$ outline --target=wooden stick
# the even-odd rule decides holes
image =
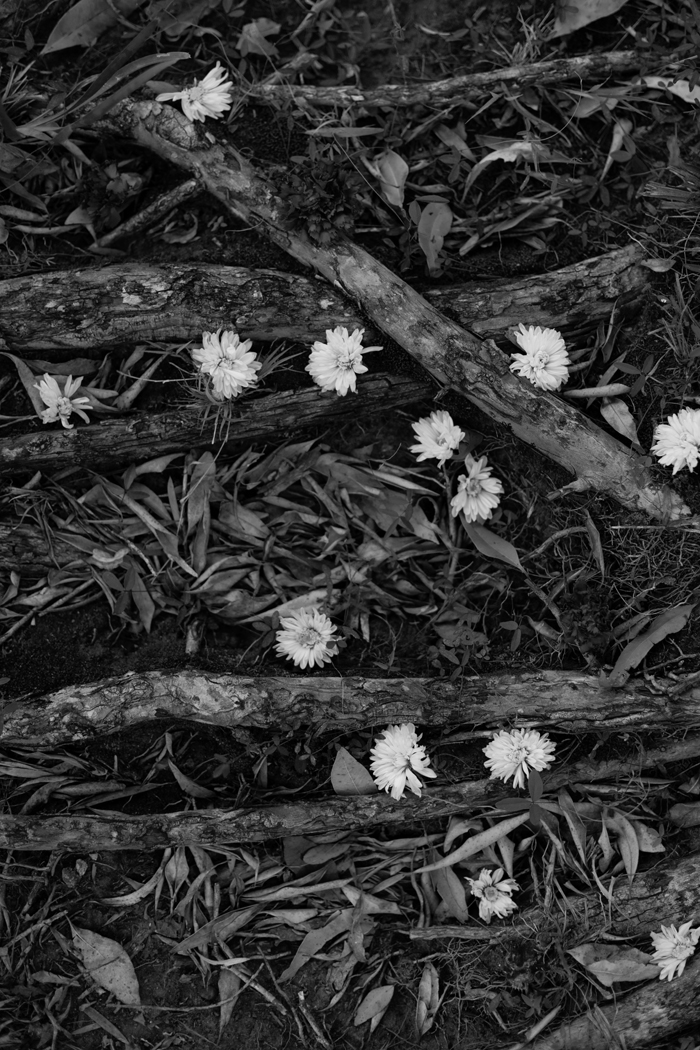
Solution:
[[[203,426],[196,406],[162,413],[141,412],[70,430],[44,428],[25,435],[10,436],[0,439],[0,476],[40,471],[51,474],[70,464],[104,471],[129,462],[137,462],[185,449],[211,446],[214,439],[213,417]],[[214,448],[264,440],[282,440],[292,433],[299,435],[306,429],[331,424],[335,428],[365,412],[385,411],[432,397],[434,389],[430,383],[399,376],[374,375],[360,377],[359,394],[339,398],[315,387],[242,400],[225,441],[220,430]],[[25,532],[17,536],[12,549],[25,560],[23,539],[32,535]],[[0,525],[0,565],[8,563],[2,541],[3,529]]]
[[[478,98],[503,85],[509,86],[518,91],[527,87],[558,83],[568,80],[603,79],[622,73],[629,73],[640,69],[640,55],[633,51],[623,51],[564,58],[505,68],[488,72],[462,75],[424,83],[404,85],[390,84],[371,89],[343,86],[324,87],[284,84],[262,84],[246,86],[246,95],[275,102],[290,100],[311,106],[365,107],[370,106],[457,106],[468,100]]]
[[[160,266],[140,263],[120,263],[99,269],[52,271],[0,281],[0,332],[13,352],[28,358],[59,349],[66,358],[77,353],[99,355],[105,348],[135,342],[180,342],[201,337],[201,332],[234,325],[244,338],[266,341],[284,338],[305,343],[324,338],[326,330],[341,325],[350,329],[367,326],[362,313],[327,283],[277,271],[202,264]],[[448,309],[461,325],[484,338],[503,339],[507,329],[521,322],[555,328],[570,336],[590,331],[602,320],[608,319],[614,306],[620,316],[640,301],[648,285],[650,271],[641,265],[643,254],[635,244],[543,275],[427,289],[424,297],[439,310]],[[379,338],[377,331],[368,331],[367,339]],[[52,359],[63,359],[53,352]]]
[[[401,279],[358,246],[340,237],[330,244],[316,245],[290,221],[285,205],[276,195],[273,185],[258,175],[251,164],[229,143],[212,141],[212,134],[199,132],[178,110],[153,102],[123,101],[94,126],[97,132],[121,133],[171,163],[201,178],[206,188],[236,216],[257,228],[298,260],[316,270],[358,303],[375,325],[398,342],[445,386],[455,389],[496,420],[509,426],[514,434],[575,474],[574,491],[593,489],[608,494],[628,509],[641,510],[654,517],[673,518],[690,512],[677,494],[655,480],[642,458],[555,395],[540,391],[509,371],[509,358],[491,343],[483,343],[435,309]]]
[[[486,675],[453,683],[443,679],[416,678],[384,679],[285,676],[258,678],[187,670],[175,672],[156,671],[135,673],[62,689],[39,700],[20,705],[4,717],[3,742],[37,746],[51,746],[126,730],[153,720],[180,718],[227,728],[245,726],[271,729],[284,720],[315,727],[320,732],[412,721],[424,727],[465,724],[493,728],[514,724],[568,732],[597,728],[639,730],[664,725],[687,726],[697,722],[700,714],[700,684],[693,685],[681,698],[653,690],[643,679],[631,679],[622,689],[606,690],[595,676],[581,672],[547,670],[514,674]],[[579,764],[586,776],[596,773],[596,764]],[[612,767],[601,775],[614,775],[620,771]]]

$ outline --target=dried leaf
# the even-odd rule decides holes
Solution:
[[[621,812],[617,812],[613,815],[604,814],[603,821],[608,828],[616,833],[617,839],[617,846],[630,882],[631,882],[637,869],[639,858],[639,845],[636,833],[629,820]]]
[[[367,795],[376,793],[378,789],[370,771],[360,763],[344,748],[340,747],[335,758],[331,773],[331,783],[336,795]]]
[[[126,951],[116,942],[90,930],[72,926],[74,947],[81,957],[86,969],[94,981],[124,1004],[135,1006],[141,1006],[138,981],[133,965]]]
[[[371,1030],[380,1022],[392,1000],[395,989],[395,985],[384,985],[373,989],[367,994],[360,1004],[354,1016],[353,1023],[356,1027],[368,1021],[378,1020]]]
[[[303,864],[319,867],[339,857],[348,852],[351,847],[350,843],[339,842],[341,843],[328,843],[311,847],[303,856]]]
[[[661,852],[665,852],[665,847],[662,842],[661,835],[656,830],[641,822],[636,820],[629,820],[636,834],[640,851],[657,853]]]
[[[488,846],[493,844],[529,819],[529,812],[527,811],[506,819],[470,838],[459,848],[440,860],[415,870],[414,874],[433,871],[452,866],[461,861],[480,852]]]
[[[432,962],[427,962],[423,969],[419,986],[417,1001],[415,1024],[418,1038],[422,1037],[433,1025],[439,1004],[439,976],[435,967]]]
[[[634,443],[639,444],[638,435],[634,418],[626,404],[618,398],[604,399],[600,407],[601,414],[611,427]]]
[[[25,362],[11,353],[4,351],[0,351],[1,355],[10,359],[14,364],[21,382],[31,402],[38,417],[41,418],[42,413],[46,408],[38,390],[35,377],[31,370]]]
[[[519,556],[513,545],[483,526],[467,522],[462,512],[461,516],[465,531],[480,553],[489,558],[504,562],[524,572]]]
[[[553,31],[549,39],[554,39],[571,33],[595,21],[608,16],[619,10],[628,0],[558,0],[557,7],[557,14]]]
[[[676,803],[670,810],[668,815],[670,820],[677,826],[682,827],[691,827],[700,825],[700,801],[693,803]]]
[[[606,987],[611,987],[614,982],[640,981],[651,978],[658,978],[659,966],[652,962],[650,956],[634,948],[604,944],[588,943],[566,951],[571,955]]]
[[[419,245],[426,258],[429,274],[434,277],[440,273],[441,268],[438,262],[439,254],[443,246],[444,240],[451,228],[453,219],[453,214],[448,204],[436,202],[429,202],[423,210],[418,225],[418,237]]]
[[[168,764],[177,782],[182,789],[184,791],[192,797],[197,798],[210,798],[215,796],[215,792],[201,786],[181,772],[172,760],[168,758]]]
[[[149,880],[141,886],[130,893],[120,897],[103,898],[101,901],[102,904],[120,907],[127,907],[137,903],[149,896],[164,879],[164,873],[165,861],[170,857],[171,851],[168,849],[159,868]]]
[[[613,687],[622,687],[627,679],[627,672],[638,665],[655,645],[672,633],[676,633],[685,627],[691,614],[695,607],[695,603],[672,607],[666,610],[653,620],[649,628],[626,646],[618,658],[606,683]]]
[[[39,54],[44,55],[70,47],[91,47],[106,29],[118,23],[120,15],[126,18],[141,6],[145,0],[113,0],[113,4],[105,0],[81,0],[70,9],[58,21],[51,32],[46,44]]]
[[[466,899],[466,890],[464,882],[451,867],[438,869],[432,874],[431,878],[434,888],[442,900],[449,915],[461,922],[465,923],[469,921],[469,916]]]
[[[666,77],[652,76],[642,76],[641,81],[648,87],[658,89],[663,89],[667,91],[686,102],[691,103],[700,103],[700,87],[696,85],[691,90],[690,83],[687,79],[674,80]]]
[[[623,148],[625,138],[628,138],[632,130],[633,126],[631,121],[627,119],[622,119],[615,122],[613,126],[613,131],[610,148],[601,174],[601,179],[604,178],[615,160],[619,160],[623,158],[617,155]]]
[[[244,25],[235,47],[244,57],[249,54],[254,54],[270,58],[276,57],[279,53],[275,45],[269,41],[267,37],[278,34],[281,29],[281,25],[265,17],[261,17]]]
[[[409,167],[406,161],[393,150],[387,150],[374,160],[372,166],[376,175],[380,182],[380,188],[384,197],[389,204],[399,208],[403,207],[405,183],[409,172]]]
[[[445,124],[440,124],[434,130],[435,135],[446,145],[457,150],[462,157],[472,162],[476,162],[476,157],[463,138],[456,130],[448,128]]]
[[[579,855],[579,856],[585,868],[587,864],[586,855],[586,844],[587,838],[585,826],[579,815],[576,807],[566,789],[562,788],[558,795],[558,801],[568,825]]]
[[[353,920],[354,909],[344,909],[323,927],[314,930],[307,934],[299,946],[292,962],[284,971],[279,978],[281,983],[291,979],[298,971],[302,967],[331,941],[350,930]]]
[[[241,978],[236,972],[226,966],[219,971],[218,988],[220,1006],[219,1027],[219,1034],[220,1038],[232,1015],[241,987]]]

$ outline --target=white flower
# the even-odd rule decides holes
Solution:
[[[387,790],[395,800],[402,799],[407,786],[416,796],[421,796],[422,785],[415,773],[431,778],[437,777],[436,772],[429,768],[430,760],[423,745],[418,744],[420,738],[417,734],[413,723],[398,725],[390,725],[376,741],[370,753],[371,760],[370,767],[379,790]]]
[[[650,450],[660,459],[661,464],[666,466],[673,465],[673,476],[685,466],[693,473],[700,457],[700,409],[692,409],[686,408],[668,417],[667,423],[658,425],[654,433],[655,443]]]
[[[417,455],[418,462],[434,458],[438,460],[440,467],[448,460],[464,438],[465,434],[459,427],[455,425],[450,414],[446,411],[435,411],[428,417],[423,418],[411,425],[419,442],[410,447],[410,451]]]
[[[510,731],[502,730],[495,734],[494,739],[482,750],[487,757],[485,765],[491,770],[490,779],[501,779],[507,782],[513,776],[513,784],[515,788],[523,788],[532,768],[538,772],[544,770],[553,762],[556,745],[551,741],[546,733],[542,734],[534,730],[517,729]]]
[[[193,86],[182,91],[161,93],[156,97],[156,101],[180,101],[185,115],[192,121],[204,121],[208,116],[216,120],[231,107],[234,85],[227,77],[227,73],[218,61],[216,65],[200,82],[196,80]]]
[[[525,353],[512,355],[514,359],[510,366],[511,370],[523,376],[538,388],[551,391],[559,389],[568,377],[568,366],[570,362],[564,341],[559,332],[553,329],[530,326],[527,330],[521,322],[514,338]]]
[[[53,422],[60,419],[62,426],[67,429],[74,429],[73,424],[67,422],[73,411],[87,423],[91,423],[89,417],[81,406],[90,406],[90,399],[86,397],[75,398],[71,397],[80,387],[83,377],[76,377],[68,376],[65,380],[63,391],[56,378],[46,373],[40,382],[34,384],[39,393],[44,404],[49,406],[40,414],[44,424]]]
[[[262,367],[262,363],[258,361],[254,352],[249,352],[252,345],[252,340],[241,341],[236,331],[223,331],[219,330],[215,333],[203,332],[203,346],[191,351],[192,357],[202,373],[210,375],[215,395],[219,400],[236,397],[243,390],[256,384],[258,380],[257,371]]]
[[[451,501],[451,515],[456,518],[462,510],[468,523],[488,519],[500,501],[500,496],[504,491],[501,481],[490,477],[492,467],[486,466],[488,460],[485,456],[477,460],[470,454],[466,454],[465,464],[468,474],[458,476],[458,493]]]
[[[279,655],[293,660],[294,664],[304,669],[307,667],[322,666],[330,661],[338,652],[333,635],[337,629],[328,617],[312,606],[292,611],[287,617],[280,618],[281,629],[276,633],[277,643],[275,648]]]
[[[675,926],[661,927],[661,933],[651,933],[651,938],[656,949],[652,957],[660,966],[659,980],[666,979],[670,981],[676,976],[680,976],[683,972],[687,959],[693,955],[700,936],[700,927],[691,930],[691,921],[681,925],[677,930]]]
[[[382,350],[380,346],[362,348],[362,337],[365,329],[355,329],[351,335],[345,327],[339,326],[332,330],[326,330],[326,343],[314,342],[306,370],[324,391],[336,391],[339,396],[345,396],[349,389],[356,393],[356,375],[367,371],[367,367],[362,364],[362,354]]]
[[[467,878],[473,895],[480,899],[479,906],[479,917],[489,925],[493,915],[503,919],[516,910],[518,906],[512,899],[512,892],[520,888],[518,883],[511,879],[503,879],[504,871],[501,867],[491,871],[483,867],[477,880]]]

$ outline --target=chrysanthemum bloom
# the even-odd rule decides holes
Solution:
[[[662,465],[673,465],[673,475],[686,466],[693,473],[700,457],[700,409],[692,409],[686,408],[668,417],[667,423],[658,425],[654,433],[655,443],[650,450],[659,458]]]
[[[339,326],[332,330],[326,330],[326,344],[319,341],[314,342],[306,370],[324,391],[334,391],[340,396],[345,396],[349,390],[356,392],[356,375],[367,371],[367,367],[362,364],[362,356],[367,353],[382,350],[380,346],[362,348],[362,339],[365,329],[355,329],[351,335],[345,327]]]
[[[421,796],[422,785],[416,774],[434,779],[437,775],[430,767],[430,759],[424,746],[417,743],[421,738],[417,735],[414,723],[398,725],[390,725],[376,741],[370,753],[370,768],[379,789],[388,791],[395,800],[401,800],[407,787],[417,796]]]
[[[534,730],[517,729],[509,731],[500,730],[483,750],[487,758],[485,765],[491,770],[490,775],[491,779],[501,779],[507,782],[514,776],[513,784],[514,788],[523,788],[532,768],[539,772],[546,769],[553,761],[556,746],[547,735]]]
[[[519,907],[512,899],[512,892],[520,888],[518,883],[511,879],[503,879],[504,871],[501,867],[492,871],[482,868],[477,881],[468,877],[466,881],[470,884],[472,894],[479,899],[479,917],[489,925],[493,915],[499,918],[505,918]]]
[[[216,120],[231,107],[234,85],[227,77],[227,73],[218,61],[216,65],[201,81],[195,81],[193,86],[182,91],[161,93],[156,97],[156,101],[180,101],[185,115],[192,121],[203,121],[208,117]]]
[[[446,411],[435,411],[428,417],[423,418],[411,425],[419,442],[411,446],[410,451],[416,455],[419,462],[429,459],[437,459],[441,467],[448,460],[464,438],[465,434],[459,427],[455,425],[450,414]]]
[[[567,380],[570,361],[563,338],[557,330],[530,326],[527,330],[521,322],[514,338],[525,353],[512,355],[514,359],[510,366],[511,370],[521,375],[538,388],[551,391],[559,389]]]
[[[655,949],[653,958],[660,968],[659,980],[670,980],[682,974],[686,964],[687,959],[693,955],[700,936],[700,927],[692,929],[690,921],[677,928],[673,925],[667,927],[661,926],[661,933],[650,933]]]
[[[33,384],[38,390],[44,404],[48,406],[41,414],[44,424],[53,422],[60,419],[62,426],[67,429],[74,429],[73,424],[69,423],[69,417],[74,412],[87,423],[91,422],[82,406],[90,406],[90,399],[86,397],[74,398],[72,396],[80,387],[83,377],[67,376],[63,391],[55,377],[45,373],[40,382]]]
[[[306,669],[306,667],[322,666],[330,661],[338,652],[334,636],[336,628],[328,617],[313,607],[296,609],[286,617],[280,619],[281,628],[276,635],[277,641],[276,650],[278,654],[292,660],[296,666]]]
[[[462,510],[468,523],[488,519],[500,501],[500,496],[504,491],[501,481],[491,477],[492,468],[487,466],[487,456],[476,460],[470,453],[465,458],[465,464],[468,474],[458,476],[458,493],[451,501],[451,515],[456,518]]]
[[[220,400],[234,398],[246,388],[254,386],[258,380],[257,372],[262,366],[255,353],[250,351],[252,340],[246,340],[242,342],[235,331],[223,331],[219,329],[216,333],[203,332],[203,346],[191,351],[192,357],[202,373],[210,375],[215,396]]]

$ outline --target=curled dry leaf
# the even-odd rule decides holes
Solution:
[[[371,1022],[370,1032],[373,1032],[381,1021],[393,998],[395,985],[382,985],[370,991],[360,1004],[354,1016],[353,1023],[356,1027],[369,1021]]]
[[[586,943],[566,952],[593,974],[600,983],[609,988],[616,982],[638,981],[658,977],[659,969],[650,956],[634,948],[617,946],[608,944]]]
[[[435,967],[432,962],[427,962],[424,967],[419,986],[415,1023],[418,1038],[422,1037],[433,1025],[439,1004],[439,976]]]
[[[388,204],[402,208],[404,199],[404,189],[409,170],[407,162],[393,150],[385,150],[373,163],[374,172],[379,180],[381,191]]]
[[[141,1003],[138,981],[133,965],[127,953],[117,942],[92,931],[78,927],[73,927],[73,945],[80,956],[86,969],[94,981],[124,1004],[139,1007]]]
[[[604,399],[600,407],[601,414],[611,427],[635,444],[639,444],[638,435],[634,418],[626,404],[618,398]]]
[[[339,747],[331,772],[331,783],[336,795],[367,795],[376,793],[378,789],[370,771],[360,763],[344,748]]]

